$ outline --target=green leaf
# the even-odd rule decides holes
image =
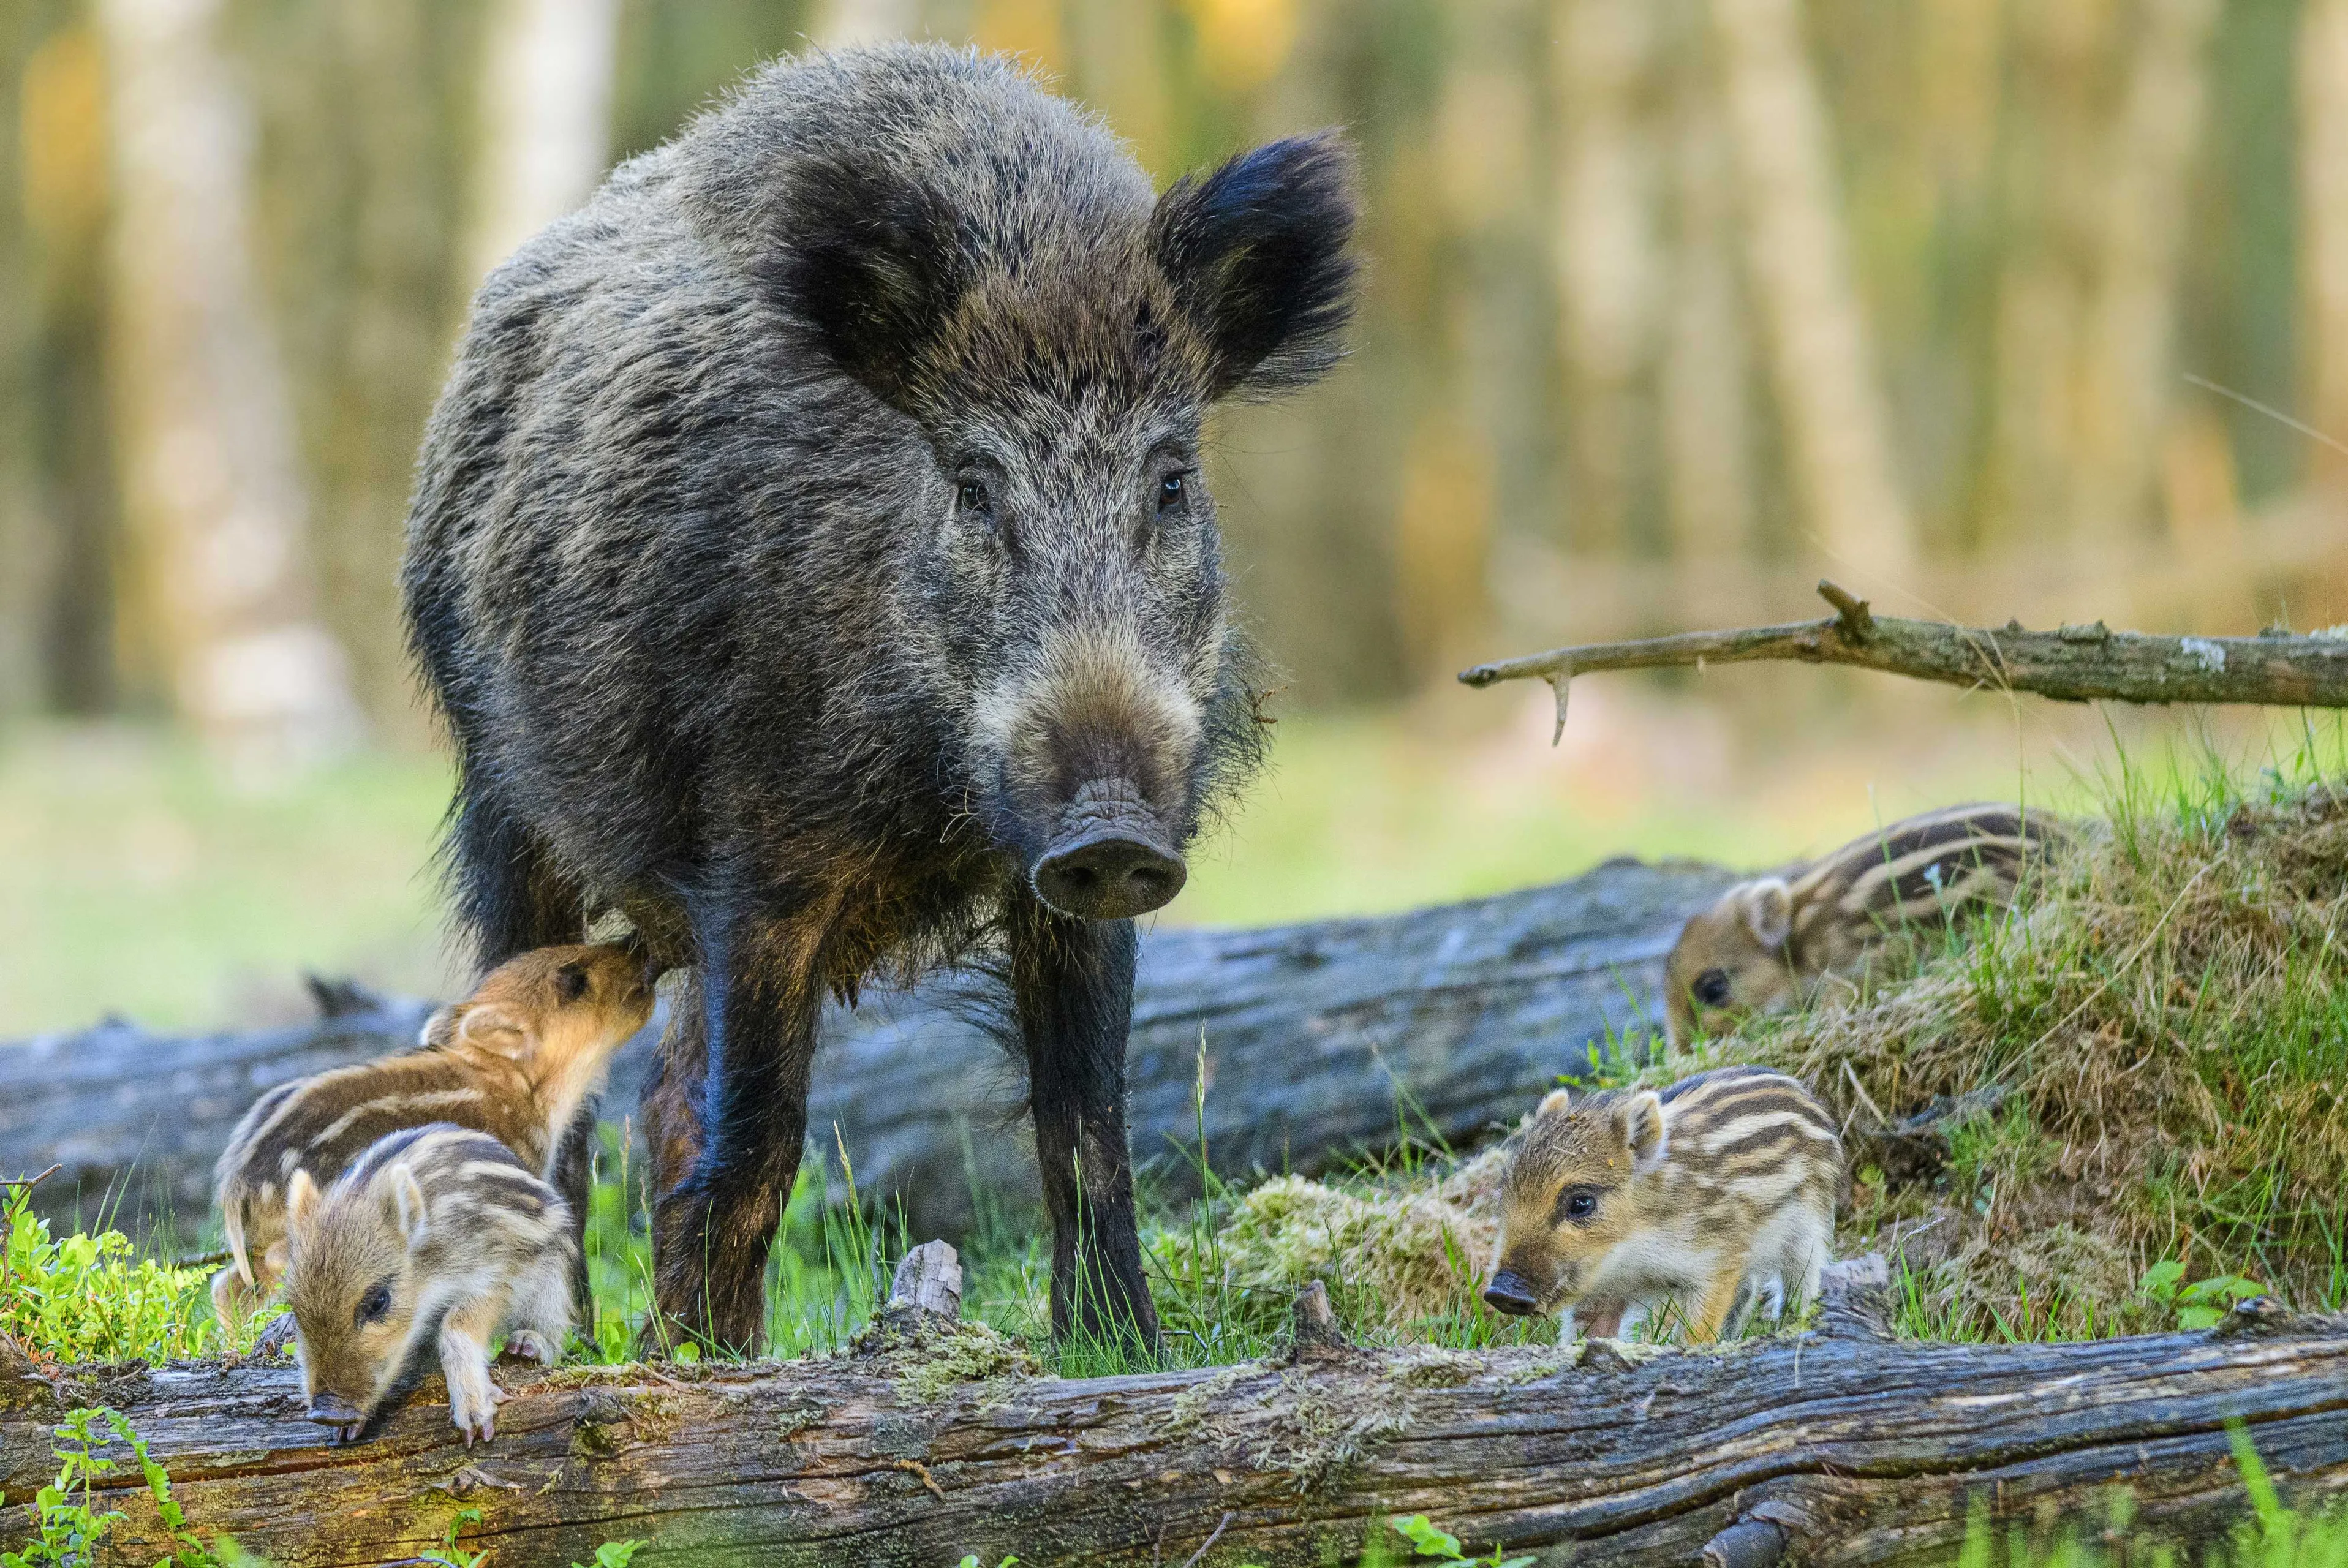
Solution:
[[[2148,1267],[2139,1284],[2139,1291],[2166,1301],[2173,1293],[2184,1272],[2182,1264],[2174,1258],[2164,1258]]]
[[[1410,1542],[1418,1555],[1457,1563],[1462,1561],[1459,1542],[1457,1538],[1437,1527],[1424,1514],[1391,1519],[1392,1527]]]

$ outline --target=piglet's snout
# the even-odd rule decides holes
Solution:
[[[1496,1274],[1483,1292],[1483,1300],[1496,1310],[1512,1315],[1535,1315],[1539,1311],[1540,1302],[1527,1283],[1512,1271],[1504,1270]]]
[[[1093,920],[1129,919],[1164,906],[1179,893],[1187,881],[1187,868],[1159,816],[1130,780],[1111,778],[1082,786],[1062,814],[1056,835],[1037,861],[1032,875],[1035,892],[1046,904],[1064,913]]]

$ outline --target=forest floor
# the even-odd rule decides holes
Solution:
[[[1674,1055],[1628,1043],[1613,1081],[1663,1082],[1728,1060],[1765,1061],[1804,1076],[1853,1130],[1839,1251],[1882,1251],[1891,1261],[1900,1337],[1978,1342],[2088,1338],[2203,1325],[2250,1293],[2311,1311],[2348,1309],[2348,788],[2339,734],[2310,730],[2298,751],[2273,750],[2260,768],[2118,765],[2096,784],[2081,844],[2031,886],[2010,916],[1912,947],[1860,995]],[[1173,1364],[1231,1367],[1274,1352],[1297,1288],[1324,1279],[1342,1325],[1360,1341],[1469,1349],[1536,1342],[1553,1330],[1490,1315],[1473,1289],[1490,1244],[1494,1154],[1407,1139],[1396,1151],[1322,1181],[1273,1173],[1208,1185],[1203,1202],[1146,1202],[1145,1246]],[[121,1239],[56,1240],[22,1222],[10,1228],[0,1294],[0,1332],[58,1360],[181,1357],[227,1349],[210,1325],[201,1271],[176,1269]],[[882,1213],[822,1204],[822,1161],[808,1161],[773,1261],[770,1352],[785,1357],[838,1349],[869,1321],[907,1236]],[[1130,1370],[1117,1346],[1047,1340],[1048,1253],[1031,1220],[982,1197],[980,1227],[963,1244],[966,1308],[1014,1357],[1066,1377]],[[647,1303],[643,1178],[613,1128],[589,1232],[601,1322],[584,1359],[624,1361]],[[1960,1108],[1939,1124],[1939,1158],[1888,1169],[1863,1131],[1933,1106]],[[2333,1554],[2273,1560],[2348,1563],[2348,1549],[2328,1534]]]

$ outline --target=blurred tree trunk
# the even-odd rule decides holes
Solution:
[[[1153,177],[1162,183],[1181,172],[1176,161],[1162,7],[1158,0],[1076,0],[1068,17],[1073,79],[1069,85],[1082,98],[1103,113]]]
[[[1645,385],[1653,360],[1656,290],[1665,267],[1655,231],[1656,149],[1638,110],[1654,66],[1661,8],[1651,0],[1560,0],[1552,8],[1553,70],[1563,139],[1557,184],[1557,256],[1566,379],[1565,416],[1570,432],[1569,531],[1576,555],[1619,556],[1627,539],[1640,451],[1652,427]]]
[[[1354,123],[1366,141],[1362,248],[1382,259],[1376,284],[1364,293],[1347,361],[1316,388],[1270,404],[1226,404],[1212,415],[1208,449],[1241,617],[1258,631],[1287,706],[1389,697],[1406,683],[1394,558],[1403,456],[1437,360],[1443,292],[1435,281],[1440,201],[1431,187],[1438,175],[1424,101],[1404,97],[1361,29],[1359,12],[1343,0],[1274,1],[1260,16],[1241,6],[1189,7],[1199,32],[1199,67],[1227,100],[1191,105],[1200,122],[1178,142],[1179,156],[1205,160],[1269,138],[1334,124]],[[1279,69],[1257,84],[1261,59],[1210,27],[1234,19],[1257,23],[1256,46],[1279,48]]]
[[[467,251],[468,276],[477,281],[533,233],[585,200],[604,170],[609,153],[611,100],[619,0],[497,0],[489,15],[478,109],[481,136]]]
[[[2047,0],[2013,9],[2013,93],[2003,113],[1999,161],[2001,252],[1993,335],[1989,435],[1978,484],[1983,540],[1993,548],[2044,547],[2065,537],[2072,513],[2069,449],[2077,418],[2076,361],[2088,296],[2086,261],[2096,247],[2100,86],[2114,8],[2102,0]]]
[[[920,20],[918,0],[821,0],[810,35],[814,43],[823,47],[845,47],[885,42],[915,36]]]
[[[1704,63],[1706,39],[1701,34],[1680,40],[1683,57],[1674,71],[1669,155],[1673,214],[1661,390],[1664,486],[1673,553],[1684,562],[1732,562],[1752,554],[1756,486],[1750,401],[1751,346],[1735,252],[1735,198],[1727,134]]]
[[[21,3],[0,14],[0,721],[39,706],[44,673],[36,628],[50,598],[52,538],[36,503],[35,459],[30,428],[33,346],[36,325],[32,287],[32,241],[20,193],[28,187],[19,130],[31,117],[24,111],[23,95],[36,39],[34,7]]]
[[[2305,315],[2302,337],[2307,381],[2307,422],[2336,441],[2348,442],[2348,0],[2306,0],[2301,21],[2298,93],[2301,245]],[[2348,453],[2316,445],[2310,452],[2310,471],[2332,485],[2348,485]]]
[[[1795,488],[1807,521],[1828,557],[1868,582],[1903,574],[1919,555],[1913,522],[1901,494],[1864,313],[1852,279],[1824,101],[1812,74],[1797,0],[1712,0],[1752,285],[1766,334],[1770,373]]]
[[[14,299],[28,315],[22,431],[29,441],[24,524],[32,535],[15,587],[24,613],[19,633],[31,643],[41,704],[70,714],[103,711],[117,701],[114,596],[119,521],[107,376],[106,248],[109,191],[105,66],[97,30],[79,6],[46,6],[54,26],[26,61],[18,124],[22,127],[23,268]]]
[[[2080,420],[2075,450],[2074,530],[2085,542],[2126,544],[2144,540],[2166,418],[2176,398],[2174,345],[2178,291],[2192,165],[2206,118],[2206,54],[2219,9],[2218,0],[2144,0],[2137,12],[2125,86],[2106,137],[2096,229],[2096,285],[2083,329]]]
[[[411,699],[395,587],[403,520],[417,446],[459,325],[469,278],[461,276],[462,194],[473,145],[466,132],[479,90],[480,27],[462,0],[242,0],[241,51],[259,94],[262,120],[263,253],[297,401],[316,510],[313,532],[327,619],[352,655],[356,689],[382,733],[421,738],[424,724]]]
[[[1545,14],[1529,0],[1490,0],[1449,14],[1451,36],[1437,115],[1435,210],[1447,285],[1442,291],[1395,502],[1394,592],[1407,676],[1422,677],[1447,671],[1490,631],[1489,560],[1498,535],[1549,536],[1556,507],[1547,455],[1550,304],[1541,274],[1540,110],[1535,95]]]
[[[250,236],[252,124],[220,46],[218,0],[99,0],[97,10],[106,44],[117,204],[111,235],[111,382],[128,459],[123,490],[136,548],[125,613],[181,712],[217,749],[237,762],[268,769],[346,742],[357,725],[343,649],[316,618],[306,563],[305,502],[286,389],[252,272]]]

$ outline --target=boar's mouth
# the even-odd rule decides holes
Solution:
[[[1035,894],[1058,913],[1089,920],[1126,920],[1163,907],[1179,892],[1187,881],[1187,867],[1158,813],[1148,803],[1141,789],[1128,779],[1112,778],[1082,785],[1060,814],[1054,836],[1034,863],[1029,878]]]

